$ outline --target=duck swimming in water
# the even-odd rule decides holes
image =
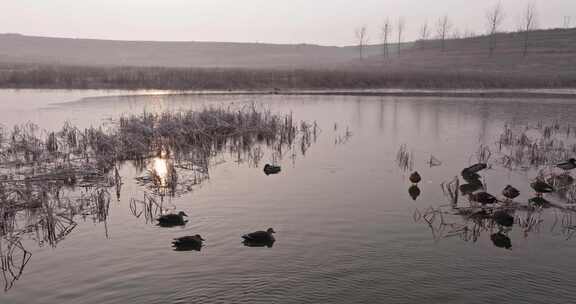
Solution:
[[[420,182],[421,181],[421,177],[419,173],[416,171],[414,172],[409,176],[409,180],[414,184],[416,184]]]
[[[541,180],[536,180],[535,182],[531,183],[531,185],[530,186],[536,191],[538,195],[540,195],[544,193],[550,193],[554,191],[554,187],[547,183]]]
[[[275,239],[273,235],[275,232],[273,228],[269,228],[265,231],[258,231],[243,235],[242,237],[244,240],[245,245],[250,246],[266,245],[271,248],[271,244],[275,242]]]
[[[467,175],[471,173],[477,173],[487,168],[487,164],[485,163],[479,163],[475,164],[462,170],[462,175]]]
[[[528,200],[529,204],[535,207],[548,208],[552,206],[552,204],[547,200],[542,197],[538,196],[535,197]]]
[[[482,184],[481,179],[480,181],[481,177],[478,173],[463,171],[462,172],[462,176],[465,181],[471,184]]]
[[[279,166],[267,164],[264,167],[264,172],[266,175],[275,174],[279,173],[281,171],[281,167]]]
[[[502,192],[502,195],[508,199],[512,200],[519,196],[520,194],[519,190],[515,188],[510,185],[507,185]]]
[[[495,211],[492,217],[495,222],[499,225],[506,227],[509,227],[513,226],[514,222],[514,217],[505,211],[501,210]]]
[[[463,195],[466,195],[471,194],[482,189],[483,189],[483,184],[479,181],[477,182],[469,183],[460,185],[459,188],[459,189]]]
[[[421,191],[417,185],[415,184],[408,189],[408,190],[410,197],[415,201],[420,196],[421,192]]]
[[[510,238],[504,234],[500,232],[491,235],[490,238],[493,243],[496,247],[508,249],[511,249],[512,246]]]
[[[184,217],[188,217],[186,213],[182,211],[181,211],[176,214],[168,214],[160,216],[157,220],[159,225],[163,227],[165,227],[182,226],[186,224],[187,220],[184,220]]]
[[[175,247],[175,250],[180,251],[191,250],[195,250],[200,251],[201,247],[203,246],[203,242],[206,241],[198,234],[191,236],[185,236],[177,238],[174,239],[172,243],[173,247]]]
[[[576,160],[575,158],[571,158],[566,161],[561,163],[559,163],[555,166],[563,170],[567,171],[572,170],[576,168]]]
[[[474,193],[469,195],[470,200],[476,202],[477,202],[483,205],[492,204],[494,204],[498,202],[497,198],[490,194],[486,192],[477,192],[479,193]]]

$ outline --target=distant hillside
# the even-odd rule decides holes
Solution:
[[[128,66],[141,67],[145,66],[178,67],[274,68],[279,67],[332,65],[351,61],[359,57],[356,47],[338,47],[304,44],[292,45],[249,43],[204,42],[161,42],[139,41],[121,41],[86,39],[53,38],[26,36],[15,34],[0,34],[0,63],[53,64],[103,66]],[[372,55],[376,52],[381,52],[378,47],[370,47],[366,55]]]
[[[528,34],[528,55],[523,57],[524,33],[501,33],[496,36],[497,44],[493,56],[489,56],[489,38],[485,36],[462,39],[451,39],[446,41],[444,52],[441,48],[441,42],[437,40],[418,41],[410,48],[403,51],[400,56],[395,56],[385,61],[379,56],[373,56],[361,64],[365,66],[379,66],[391,71],[409,71],[420,72],[447,71],[464,73],[469,72],[480,72],[513,74],[544,77],[548,75],[556,76],[563,75],[576,76],[576,28],[572,29],[558,29],[533,31]]]
[[[370,88],[547,88],[576,87],[576,29],[555,29],[530,32],[528,53],[523,57],[524,33],[503,33],[497,35],[497,45],[492,57],[488,53],[489,38],[484,36],[471,38],[447,40],[444,52],[438,39],[401,44],[401,53],[397,54],[397,45],[390,45],[390,57],[383,58],[383,45],[371,45],[365,51],[367,58],[359,60],[357,46],[337,47],[310,45],[289,45],[201,42],[137,42],[31,37],[10,34],[0,35],[0,87],[21,88],[188,89],[240,90],[247,89],[347,89]]]

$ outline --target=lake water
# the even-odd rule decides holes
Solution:
[[[576,117],[576,103],[572,100],[514,100],[309,96],[154,95],[113,97],[126,92],[54,91],[0,91],[0,120],[5,128],[29,121],[49,130],[61,127],[65,120],[82,127],[106,124],[123,114],[222,106],[240,107],[253,104],[280,113],[293,113],[295,119],[317,123],[321,131],[304,156],[298,149],[279,160],[283,170],[280,174],[267,176],[262,171],[262,163],[271,162],[267,153],[258,168],[225,154],[210,170],[210,178],[184,195],[165,198],[169,204],[189,215],[188,225],[177,228],[162,228],[132,215],[129,199],[143,197],[145,189],[135,183],[136,169],[126,164],[120,170],[124,183],[119,200],[111,203],[108,219],[103,223],[79,216],[73,219],[78,225],[54,246],[40,243],[34,232],[24,234],[22,243],[32,254],[21,275],[7,290],[0,293],[0,303],[487,303],[576,303],[576,267],[573,262],[576,241],[559,221],[564,214],[554,207],[537,213],[539,224],[528,229],[518,224],[505,233],[513,246],[507,249],[494,246],[491,236],[499,229],[492,226],[475,237],[435,235],[427,223],[416,216],[448,202],[440,185],[458,175],[462,168],[476,162],[475,154],[481,144],[492,148],[491,169],[481,172],[489,191],[497,196],[508,183],[522,191],[518,202],[525,202],[534,195],[528,184],[537,176],[534,170],[507,170],[497,164],[496,142],[505,125],[521,126],[553,121],[570,122]],[[397,153],[402,144],[414,155],[414,169],[422,174],[421,195],[414,201],[408,193],[408,172],[397,165]],[[275,228],[277,240],[271,248],[257,248],[242,246],[240,235],[269,227]],[[200,233],[207,241],[201,251],[181,252],[172,250],[170,243],[173,237]],[[430,167],[431,156],[441,161],[441,165]]]

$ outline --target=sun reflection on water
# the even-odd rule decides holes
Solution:
[[[165,150],[161,150],[158,156],[152,159],[151,171],[157,185],[161,187],[165,187],[169,186],[171,170],[171,165],[170,160],[168,156],[168,152]]]

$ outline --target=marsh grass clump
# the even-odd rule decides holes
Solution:
[[[107,127],[92,127],[80,129],[66,122],[58,131],[41,131],[36,125],[29,123],[15,126],[9,131],[2,129],[0,144],[0,236],[8,236],[23,229],[16,215],[24,213],[30,218],[28,231],[37,231],[39,241],[53,246],[67,235],[75,226],[74,216],[90,216],[97,222],[106,222],[110,201],[109,189],[115,187],[117,199],[120,197],[122,182],[118,167],[127,161],[146,171],[145,176],[137,179],[140,184],[160,196],[185,193],[209,177],[209,170],[217,156],[226,153],[234,154],[238,162],[248,160],[257,165],[264,156],[263,147],[272,149],[274,158],[279,159],[286,151],[295,150],[297,145],[303,154],[316,139],[319,129],[316,123],[295,123],[291,114],[279,115],[252,105],[238,108],[226,107],[209,107],[199,111],[190,111],[151,113],[146,112],[122,117]]]
[[[526,170],[532,168],[551,166],[561,161],[568,159],[576,153],[576,134],[571,125],[562,126],[557,122],[546,124],[539,122],[533,126],[521,127],[514,128],[507,124],[500,135],[497,143],[498,151],[501,155],[500,162],[505,168],[512,169],[521,169]]]

